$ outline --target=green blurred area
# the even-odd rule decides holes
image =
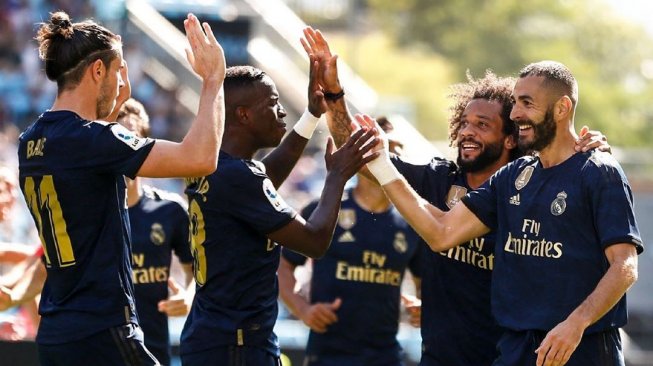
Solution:
[[[576,118],[576,130],[585,124],[606,134],[613,146],[634,147],[652,146],[653,128],[653,37],[640,26],[620,16],[603,0],[486,0],[370,0],[350,2],[342,16],[325,19],[309,13],[299,14],[310,23],[325,28],[334,50],[381,95],[381,100],[409,102],[413,112],[408,116],[429,140],[447,139],[446,121],[449,85],[464,81],[467,69],[478,78],[489,68],[501,75],[515,75],[524,64],[545,59],[557,60],[567,65],[575,75],[580,85],[580,101]]]

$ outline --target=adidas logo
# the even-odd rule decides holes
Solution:
[[[353,242],[356,240],[350,231],[346,231],[338,238],[338,242]]]
[[[509,199],[509,203],[513,205],[520,205],[520,194],[518,193],[517,195],[513,196]]]

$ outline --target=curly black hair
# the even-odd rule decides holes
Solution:
[[[454,100],[453,104],[450,108],[451,113],[449,117],[449,132],[450,146],[454,146],[457,140],[461,127],[461,121],[463,113],[469,102],[475,99],[483,99],[491,101],[497,101],[502,105],[501,116],[503,123],[503,131],[505,135],[513,135],[516,141],[518,138],[518,129],[515,123],[510,119],[510,115],[512,108],[512,103],[511,96],[515,82],[515,79],[511,77],[499,77],[490,70],[486,70],[485,77],[478,79],[474,79],[468,70],[466,75],[468,81],[465,83],[454,84],[451,88],[452,92],[448,96]],[[510,159],[513,160],[523,154],[516,148],[511,151]]]

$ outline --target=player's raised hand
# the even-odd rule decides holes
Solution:
[[[361,128],[353,133],[345,143],[336,152],[332,137],[328,137],[325,155],[327,174],[327,178],[335,175],[346,182],[366,164],[379,156],[378,152],[372,152],[379,140],[374,136],[375,132],[366,128]]]
[[[308,109],[311,114],[316,117],[320,117],[327,109],[327,105],[325,100],[323,90],[319,78],[320,63],[314,55],[309,55],[310,66],[309,73],[308,98]]]
[[[159,301],[158,306],[158,310],[168,316],[183,316],[189,313],[191,302],[183,288],[173,279],[169,277],[168,281],[168,285],[171,294],[168,299]]]
[[[318,333],[325,333],[329,325],[338,321],[338,318],[336,313],[342,303],[341,298],[336,298],[333,302],[329,303],[328,302],[311,304],[300,317],[303,322],[314,331]]]
[[[190,12],[184,22],[184,26],[191,49],[185,49],[187,58],[192,68],[203,80],[214,79],[220,82],[224,81],[226,70],[226,63],[223,49],[216,39],[208,23],[203,23],[200,27],[200,23],[197,17]]]
[[[331,53],[328,43],[320,31],[316,30],[311,27],[306,27],[303,31],[304,38],[299,39],[309,58],[313,57],[319,64],[319,71],[318,80],[325,92],[334,93],[338,93],[343,90],[340,85],[338,77],[337,62],[338,56]]]

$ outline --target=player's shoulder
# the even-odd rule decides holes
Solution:
[[[243,159],[231,156],[223,151],[221,151],[219,157],[218,168],[216,172],[218,176],[232,176],[235,178],[239,178],[243,179],[254,176],[267,178],[265,165],[259,161],[251,159]],[[237,183],[238,181],[233,182]]]
[[[582,172],[583,176],[594,179],[598,178],[605,179],[615,179],[619,176],[619,179],[625,179],[625,175],[621,166],[612,154],[595,150],[593,150],[583,153],[579,153],[583,163]]]

